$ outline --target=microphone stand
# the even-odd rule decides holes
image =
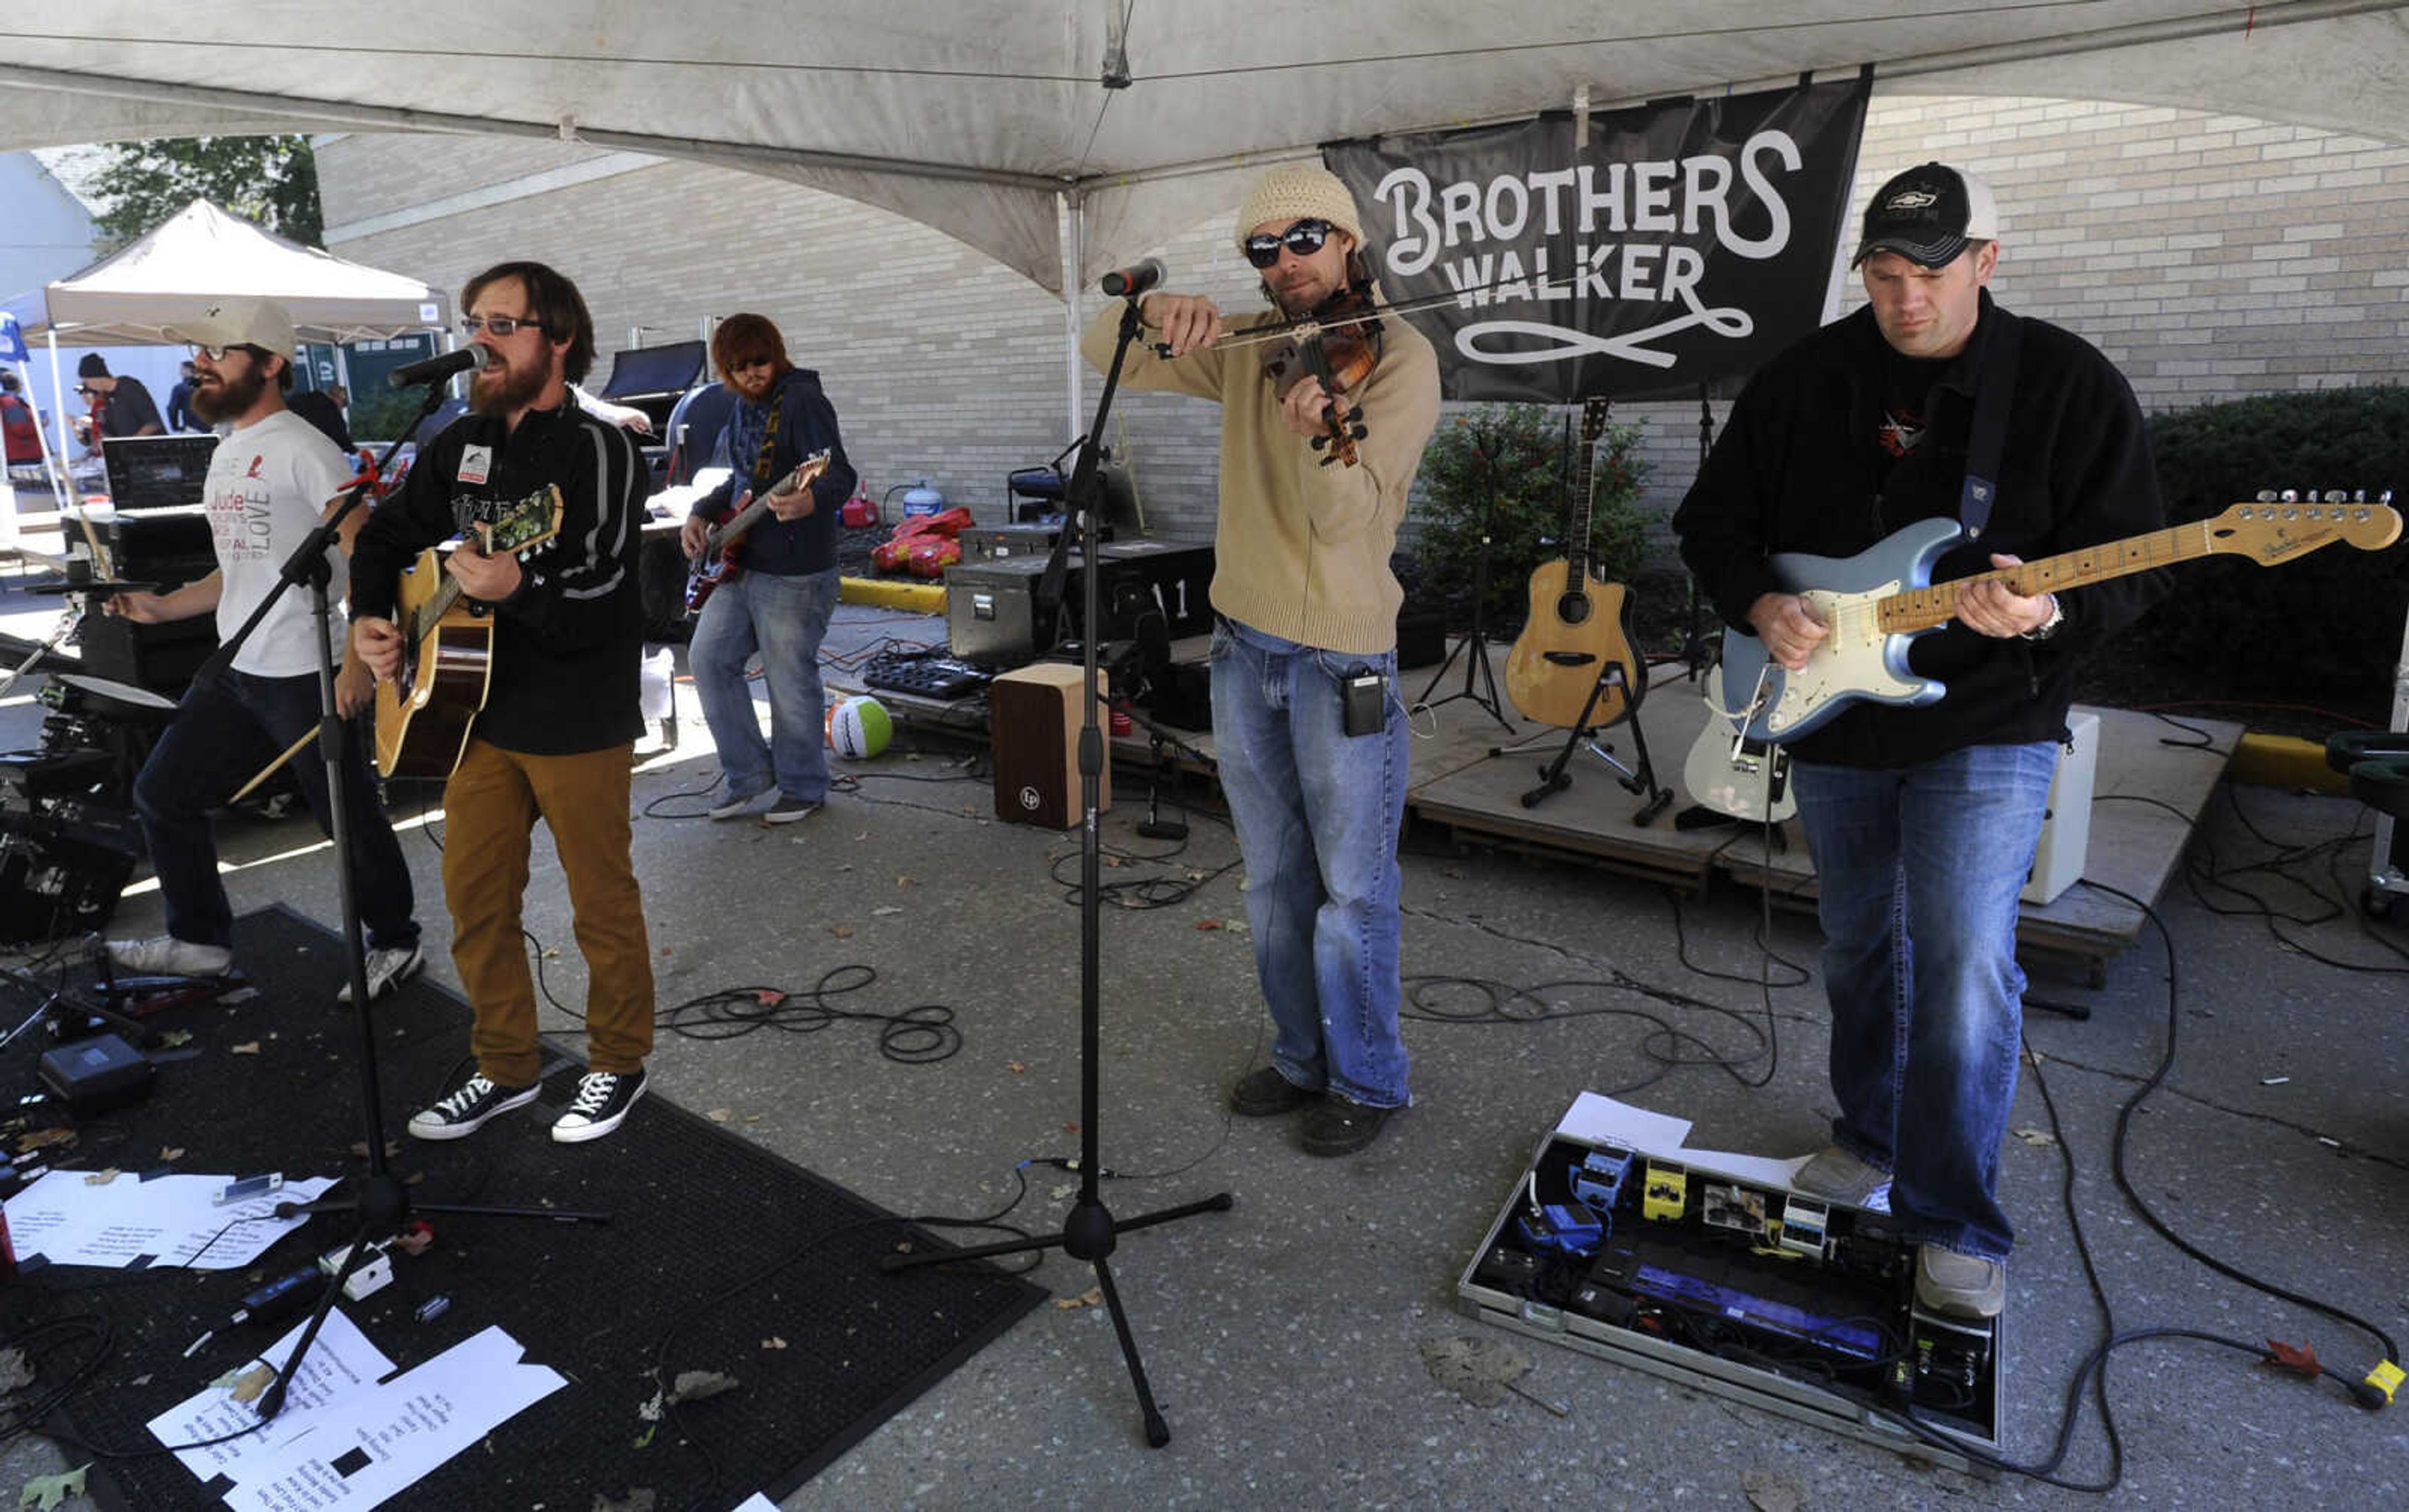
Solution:
[[[1090,1263],[1114,1326],[1142,1413],[1146,1441],[1153,1448],[1165,1446],[1172,1435],[1155,1400],[1107,1261],[1120,1233],[1233,1207],[1234,1199],[1227,1192],[1149,1215],[1116,1220],[1099,1196],[1100,979],[1101,854],[1098,814],[1104,745],[1097,720],[1099,699],[1098,650],[1102,638],[1099,540],[1101,507],[1097,437],[1103,436],[1128,351],[1143,327],[1138,313],[1143,286],[1128,288],[1114,354],[1067,493],[1082,534],[1084,716],[1078,745],[1082,804],[1081,974],[1081,1145],[1079,1194],[1060,1233],[924,1254],[882,1257],[880,1270],[889,1273],[1059,1246],[1071,1258]]]
[[[1470,699],[1504,727],[1510,736],[1519,736],[1519,728],[1504,715],[1485,637],[1485,612],[1497,489],[1495,467],[1503,440],[1483,425],[1474,428],[1474,451],[1480,459],[1486,489],[1483,519],[1475,569],[1472,622],[1464,638],[1453,648],[1425,688],[1420,702],[1433,710],[1458,699]],[[1444,681],[1457,655],[1469,652],[1463,690],[1432,702],[1429,696]],[[1476,676],[1487,684],[1485,694],[1476,690]]]
[[[277,1203],[273,1213],[280,1218],[324,1212],[354,1212],[359,1222],[292,1352],[254,1405],[260,1419],[273,1419],[283,1408],[292,1380],[337,1298],[370,1251],[370,1239],[398,1233],[414,1211],[512,1217],[561,1221],[608,1222],[608,1214],[532,1207],[505,1207],[412,1202],[406,1186],[391,1173],[386,1156],[378,1058],[367,981],[366,950],[350,844],[346,743],[358,734],[337,710],[327,552],[337,541],[341,524],[364,499],[371,480],[364,479],[351,488],[336,511],[313,528],[281,566],[279,583],[193,678],[194,687],[205,687],[225,670],[252,631],[287,590],[306,583],[311,591],[317,632],[320,756],[326,768],[329,817],[357,1042],[356,1056],[368,1170],[355,1180],[357,1197]],[[382,476],[400,446],[442,403],[442,383],[430,382],[417,414],[403,426],[379,460],[374,476]]]

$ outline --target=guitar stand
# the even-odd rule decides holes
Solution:
[[[1626,687],[1623,670],[1619,662],[1608,661],[1587,698],[1579,723],[1572,727],[1564,745],[1548,764],[1538,770],[1540,785],[1520,796],[1522,806],[1531,808],[1570,785],[1571,778],[1566,769],[1576,750],[1585,747],[1620,775],[1618,781],[1629,791],[1647,799],[1632,818],[1634,827],[1646,827],[1669,806],[1675,795],[1671,788],[1657,784],[1644,733],[1636,716],[1637,699],[1630,700],[1628,719],[1637,757],[1637,769],[1617,758],[1610,745],[1597,740],[1603,727],[1588,722],[1601,696],[1610,688]],[[1533,746],[1492,748],[1491,756],[1522,755]]]

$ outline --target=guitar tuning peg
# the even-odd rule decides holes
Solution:
[[[2363,504],[2366,500],[2366,490],[2362,488],[2355,491],[2351,502]]]
[[[2297,501],[2299,495],[2297,490],[2286,489],[2280,492],[2277,501],[2289,503]]]
[[[2277,501],[2277,495],[2275,491],[2271,489],[2260,489],[2256,496],[2256,501],[2262,503],[2272,503]]]
[[[2328,491],[2324,497],[2324,501],[2330,504],[2339,504],[2348,502],[2348,496],[2345,490],[2335,489]]]
[[[2393,499],[2393,490],[2385,488],[2380,494],[2378,502],[2389,506]]]

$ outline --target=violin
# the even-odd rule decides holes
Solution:
[[[1360,410],[1344,397],[1368,381],[1380,357],[1382,327],[1367,287],[1352,285],[1342,288],[1297,323],[1294,335],[1267,350],[1262,367],[1282,400],[1305,377],[1315,378],[1330,399],[1323,411],[1324,432],[1311,439],[1313,449],[1322,453],[1321,465],[1358,466],[1357,443],[1369,434]]]

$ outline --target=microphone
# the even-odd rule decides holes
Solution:
[[[442,382],[460,371],[483,369],[491,361],[490,350],[481,345],[471,344],[458,350],[402,366],[388,371],[388,383],[396,389],[431,382]]]
[[[1102,279],[1100,287],[1106,295],[1117,297],[1136,297],[1155,288],[1164,277],[1164,267],[1158,259],[1147,258],[1133,266],[1109,272]]]

